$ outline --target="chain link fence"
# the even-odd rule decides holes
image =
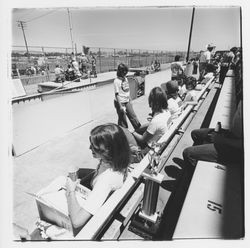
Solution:
[[[12,46],[12,70],[14,74],[18,70],[20,76],[24,75],[26,76],[31,74],[35,75],[53,73],[57,63],[65,70],[70,62],[72,51],[72,48],[60,47],[49,47],[29,46],[26,50],[26,46]],[[172,62],[176,54],[179,54],[185,61],[186,52],[178,51],[173,52],[154,50],[128,49],[104,48],[88,47],[88,54],[92,54],[96,59],[96,69],[97,73],[112,71],[116,69],[120,62],[127,64],[129,68],[137,68],[150,66],[154,60],[158,60],[162,64]],[[191,52],[190,58],[194,57],[198,53]],[[76,53],[77,61],[82,53]]]

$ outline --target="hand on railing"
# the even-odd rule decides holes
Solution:
[[[149,162],[150,167],[149,168],[152,174],[157,174],[158,170],[158,166],[160,161],[160,154],[161,144],[155,142],[153,143],[152,143],[150,151],[148,152]]]

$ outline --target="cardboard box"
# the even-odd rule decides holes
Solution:
[[[68,211],[66,195],[66,190],[64,186],[65,184],[65,180],[60,180],[57,178],[49,185],[44,189],[43,189],[37,193],[36,202],[40,218],[42,220],[66,229],[73,233],[75,237],[82,228],[83,227],[75,228],[72,226],[71,221],[68,215]],[[76,197],[80,206],[83,206],[89,193],[91,190],[79,184],[76,189]]]

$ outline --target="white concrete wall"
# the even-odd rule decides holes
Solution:
[[[88,93],[83,91],[78,93],[66,95],[62,97],[58,97],[44,101],[35,101],[28,103],[13,104],[13,144],[16,155],[20,155],[57,136],[63,135],[68,131],[84,124],[92,120],[90,101]]]

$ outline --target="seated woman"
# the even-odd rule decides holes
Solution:
[[[167,108],[168,106],[166,94],[164,92],[160,87],[156,87],[151,90],[151,91],[148,98],[149,105],[152,111],[152,120],[148,123],[143,125],[132,133],[138,145],[142,148],[151,147],[152,142],[157,142],[163,135],[167,130],[171,121],[170,118],[171,117],[170,113]]]
[[[175,80],[171,80],[173,81],[168,81],[166,84],[166,90],[168,106],[168,110],[169,110],[171,114],[171,118],[174,119],[178,117],[181,113],[184,105],[179,95],[179,86],[177,81]]]
[[[78,204],[75,193],[76,186],[78,181],[74,182],[69,178],[67,178],[66,185],[66,195],[69,214],[72,224],[76,228],[85,225],[88,221],[97,211],[103,204],[111,193],[117,189],[121,188],[127,176],[127,171],[130,160],[130,152],[128,143],[122,128],[115,124],[106,124],[95,127],[90,134],[90,148],[94,158],[98,159],[99,163],[92,178],[91,183],[92,190],[87,199],[83,209],[79,204]]]

